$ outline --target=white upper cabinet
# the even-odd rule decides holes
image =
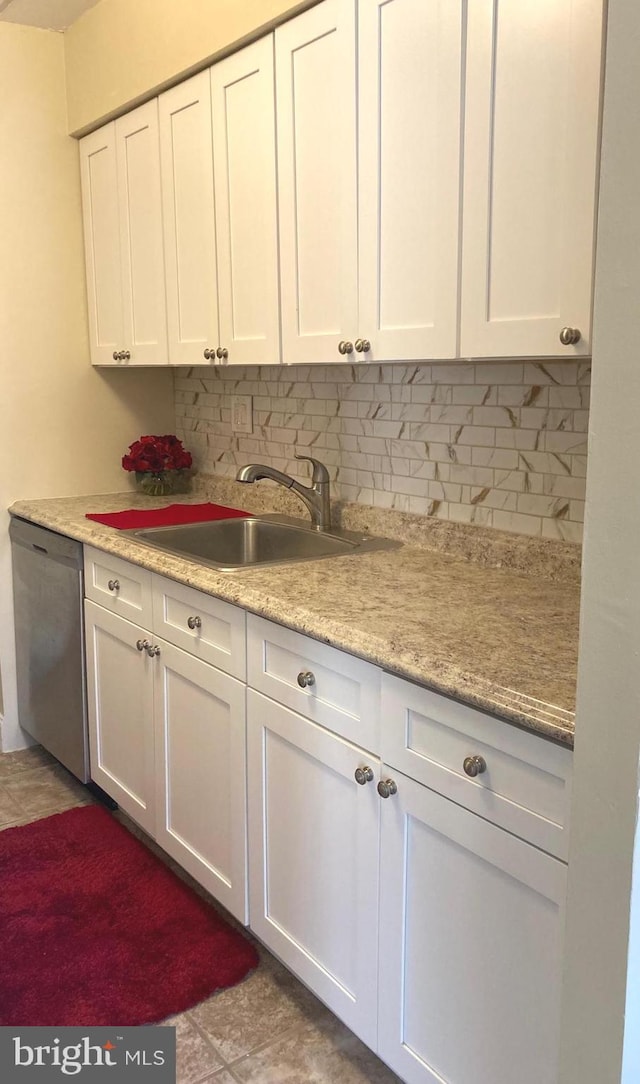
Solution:
[[[167,363],[166,312],[162,228],[157,100],[153,100],[82,140],[80,146],[87,273],[91,355],[93,364],[159,365]]]
[[[158,122],[157,100],[153,100],[116,121],[116,134],[121,246],[122,257],[125,343],[133,364],[164,364],[168,363],[167,346],[165,284],[162,227]]]
[[[167,293],[170,363],[195,365],[207,363],[273,364],[280,362],[278,287],[277,217],[273,36],[268,36],[162,95],[159,99],[164,230],[167,259]]]
[[[357,327],[357,200],[355,0],[327,0],[275,30],[278,133],[278,165],[283,360],[288,363],[343,361],[348,357],[338,352],[340,342],[353,341]]]
[[[280,361],[279,293],[278,264],[274,59],[273,36],[269,35],[211,68],[218,266],[218,286],[222,359],[230,363],[249,364],[276,364]]]
[[[113,355],[123,349],[123,313],[115,134],[115,121],[81,140],[80,152],[88,306],[91,358],[93,365],[116,364]]]
[[[168,91],[159,98],[159,114],[164,232],[166,257],[166,281],[170,364],[196,365],[205,363],[204,351],[216,350],[219,345],[211,103],[209,73],[205,71]]]
[[[598,151],[598,129],[603,10],[602,0],[469,0],[468,18],[464,166],[461,355],[485,357],[541,355],[567,356],[590,353],[591,304]],[[564,344],[560,337],[563,328],[580,331],[578,344]]]
[[[263,38],[80,141],[91,344],[93,364],[291,364],[505,357],[574,357],[590,353],[603,33],[603,0],[323,0]]]
[[[431,357],[454,358],[457,345],[461,95],[462,91],[462,2],[455,0],[359,0],[359,288],[358,353],[370,360],[418,360]],[[370,351],[361,350],[368,340]]]

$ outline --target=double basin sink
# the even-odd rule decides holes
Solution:
[[[279,516],[265,515],[195,523],[175,526],[129,530],[128,534],[144,544],[222,571],[234,572],[251,567],[312,560],[334,556],[353,555],[373,550],[396,548],[400,543],[353,532],[318,530],[301,521]]]

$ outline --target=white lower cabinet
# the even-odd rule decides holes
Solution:
[[[248,690],[248,772],[250,860],[250,927],[366,1044],[376,1048],[377,1014],[376,1003],[377,969],[378,825],[380,803],[375,788],[379,765],[372,755],[253,690]],[[359,768],[369,780],[359,786],[354,775]]]
[[[187,587],[87,548],[86,591],[105,605],[86,599],[87,675],[92,776],[174,859],[242,921],[408,1084],[555,1084],[571,752],[397,677],[336,649]],[[139,625],[117,611],[139,613]]]
[[[245,685],[237,680],[168,643],[160,642],[161,652],[155,672],[155,744],[158,769],[156,773],[156,841],[206,889],[242,922],[246,922],[246,888]]]
[[[86,599],[85,604],[85,628],[87,655],[87,681],[91,779],[100,786],[151,836],[155,830],[153,702],[153,659],[136,645],[151,640],[151,634],[133,623]]]
[[[238,630],[237,608],[205,596],[199,613],[193,613],[194,591],[153,575],[153,624],[167,632],[171,628],[167,615],[176,623],[175,638],[182,635],[178,620],[183,617],[186,634],[193,638],[192,654],[86,598],[85,602],[88,708],[92,779],[191,875],[243,923],[247,922],[246,833],[246,684],[197,656],[201,652],[218,657],[227,668],[245,673],[244,629]],[[125,588],[122,563],[104,554],[106,574],[119,575],[120,590]],[[150,574],[130,565],[132,583]]]
[[[556,1082],[561,961],[561,919],[565,890],[566,865],[392,769],[384,769],[397,785],[397,792],[382,804],[381,834],[379,1035],[378,1054],[409,1084],[552,1084]]]
[[[362,661],[265,620],[248,615],[248,681],[263,691],[248,690],[248,802],[251,929],[357,1034],[408,1084],[555,1084],[563,914],[566,874],[566,810],[571,768],[571,752],[402,679],[375,670],[361,674]],[[367,749],[353,741],[354,728],[363,735]]]

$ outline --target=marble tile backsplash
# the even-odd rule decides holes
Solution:
[[[234,477],[240,464],[262,461],[306,480],[307,468],[294,459],[294,451],[315,456],[329,467],[334,498],[543,537],[581,542],[585,492],[590,375],[589,361],[549,362],[415,364],[194,368],[175,371],[176,431],[193,454],[196,467],[203,473]],[[253,396],[253,434],[235,434],[231,425],[231,395]]]

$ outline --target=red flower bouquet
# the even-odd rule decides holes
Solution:
[[[156,436],[142,436],[129,447],[129,452],[122,457],[122,465],[125,470],[134,471],[143,491],[155,496],[173,492],[184,481],[185,473],[192,465],[192,456],[183,446],[181,441],[174,435]]]

